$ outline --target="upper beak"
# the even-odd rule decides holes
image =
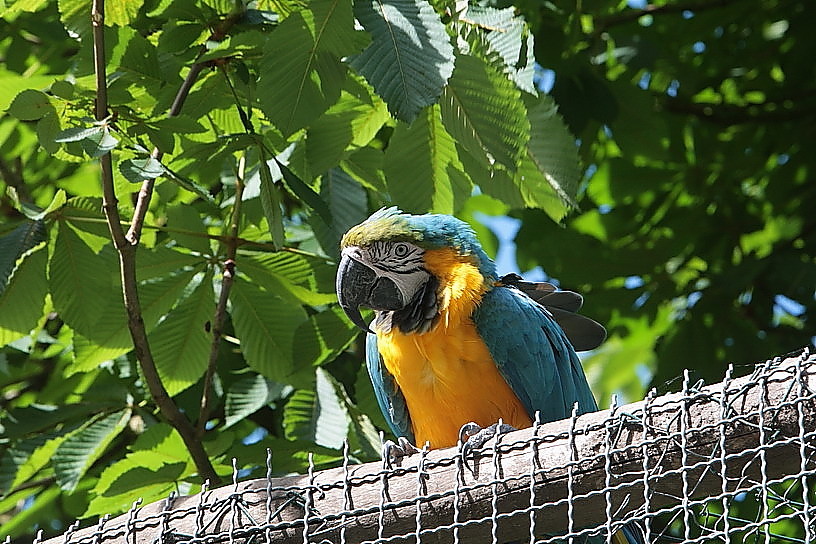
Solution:
[[[365,264],[345,254],[341,257],[336,280],[336,291],[340,305],[351,321],[356,325],[369,333],[373,332],[365,322],[360,312],[360,307],[364,306],[377,310],[395,310],[403,307],[402,295],[392,280],[377,275],[376,271]]]

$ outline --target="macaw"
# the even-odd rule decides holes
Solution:
[[[556,290],[551,284],[525,282],[515,274],[499,277],[494,262],[486,255],[469,224],[450,216],[438,214],[412,215],[393,207],[381,209],[343,235],[336,285],[339,303],[352,322],[368,332],[366,340],[367,366],[379,406],[402,447],[410,443],[438,448],[453,446],[464,438],[474,439],[475,429],[495,430],[499,420],[516,429],[532,426],[537,411],[542,423],[570,417],[576,401],[579,414],[598,409],[575,350],[593,349],[605,339],[604,327],[574,312],[583,304],[580,294]],[[361,315],[360,306],[376,311],[370,328]],[[621,543],[640,541],[621,531]]]

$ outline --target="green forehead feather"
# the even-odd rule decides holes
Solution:
[[[473,231],[468,224],[452,216],[440,214],[413,215],[404,213],[396,207],[380,209],[363,222],[353,227],[346,233],[341,242],[341,248],[352,246],[366,246],[377,241],[385,241],[389,242],[404,241],[413,243],[425,249],[436,249],[445,247],[454,248],[462,254],[474,257],[479,264],[480,271],[487,277],[495,277],[495,266],[482,249]]]
[[[344,236],[341,242],[341,247],[354,246],[365,246],[375,241],[400,241],[421,242],[423,238],[422,232],[413,228],[405,215],[396,207],[380,209],[363,222],[351,228]]]

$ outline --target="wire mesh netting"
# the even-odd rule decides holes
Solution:
[[[98,544],[105,542],[138,543],[237,543],[286,542],[314,543],[421,542],[613,542],[613,536],[624,524],[633,522],[640,526],[647,542],[816,542],[816,356],[806,351],[799,356],[758,364],[751,375],[733,379],[731,369],[721,383],[709,386],[691,383],[687,373],[679,392],[660,396],[652,393],[644,401],[501,435],[471,458],[463,459],[456,448],[423,452],[405,459],[401,466],[387,470],[377,463],[344,466],[305,475],[246,481],[191,496],[174,497],[143,507],[137,504],[126,514],[113,519],[102,518],[96,526],[77,530],[78,525],[49,543]]]

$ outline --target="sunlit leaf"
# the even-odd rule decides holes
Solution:
[[[411,125],[399,124],[393,135],[385,155],[384,171],[391,196],[404,210],[419,213],[423,213],[431,210],[442,213],[452,213],[464,197],[469,195],[470,187],[459,181],[464,181],[462,177],[452,177],[453,172],[463,170],[456,151],[454,140],[444,127],[439,115],[438,105],[426,109]]]
[[[73,490],[84,473],[103,453],[112,440],[123,430],[131,415],[131,409],[126,409],[96,419],[69,435],[60,445],[55,452],[53,461],[57,480],[61,488],[68,491]]]
[[[526,117],[526,111],[518,88],[503,75],[483,60],[469,55],[460,55],[457,59],[456,67],[440,102],[442,118],[445,127],[455,140],[481,162],[497,162],[514,171],[528,140],[530,124]]]
[[[128,159],[119,163],[119,170],[124,177],[129,181],[133,183],[140,183],[149,179],[154,179],[160,176],[164,173],[164,169],[161,163],[155,158],[151,156],[143,159]]]
[[[436,102],[453,70],[453,51],[448,34],[438,15],[426,0],[365,0],[355,2],[355,16],[372,37],[371,44],[350,62],[357,72],[364,76],[383,99],[394,116],[404,121],[411,122],[416,118],[422,108]]]
[[[340,86],[345,77],[345,65],[340,62],[340,57],[354,53],[356,49],[350,0],[319,0],[309,4],[309,8],[291,14],[275,29],[267,43],[260,71],[262,75],[258,83],[262,109],[275,123],[284,135],[288,135],[307,125],[336,101],[340,93]]]

